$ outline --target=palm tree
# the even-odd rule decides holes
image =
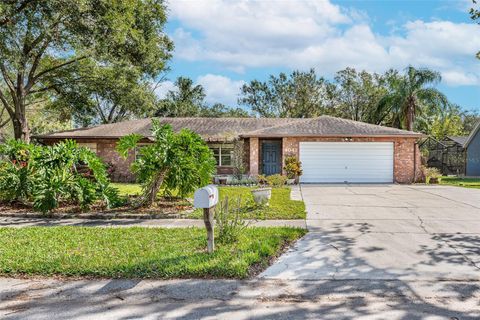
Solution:
[[[446,96],[432,86],[441,81],[441,77],[438,72],[427,69],[418,69],[411,66],[406,68],[404,75],[392,74],[389,80],[389,91],[385,96],[381,98],[371,117],[376,124],[385,123],[395,127],[402,128],[413,131],[416,118],[426,113],[426,111],[434,109],[441,110],[447,106],[448,102]]]

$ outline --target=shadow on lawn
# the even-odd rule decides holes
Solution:
[[[334,280],[330,278],[322,280],[253,280],[247,281],[225,280],[191,280],[147,281],[133,280],[63,281],[49,280],[49,286],[35,287],[36,280],[0,291],[0,315],[4,312],[4,319],[23,319],[31,317],[36,319],[65,318],[97,318],[101,314],[102,319],[158,318],[193,319],[212,317],[218,319],[325,319],[329,320],[367,318],[412,320],[436,318],[453,319],[479,319],[480,282],[452,281],[413,282],[398,280],[370,280],[366,273],[377,272],[393,279],[397,276],[388,270],[377,268],[354,254],[352,249],[359,237],[344,236],[340,226],[336,230],[308,235],[302,241],[311,241],[310,245],[323,245],[335,247],[338,255],[321,257],[316,264],[337,268],[352,268],[355,280]],[[480,238],[476,235],[430,235],[439,246],[430,248],[420,248],[427,258],[420,263],[431,265],[442,261],[457,266],[473,263],[465,256],[470,253],[479,254]],[[295,274],[299,276],[314,273],[314,266],[304,265],[296,269]],[[367,247],[361,249],[368,252],[382,251],[381,243],[377,246]],[[369,233],[369,224],[359,226],[360,236]],[[309,254],[308,244],[302,253],[306,258]],[[405,272],[415,275],[413,270]],[[456,247],[456,251],[446,249]]]

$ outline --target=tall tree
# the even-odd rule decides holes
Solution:
[[[247,106],[258,115],[264,117],[288,117],[301,118],[312,117],[327,113],[331,111],[327,98],[330,87],[324,78],[318,76],[313,68],[307,72],[295,71],[289,75],[282,73],[277,76],[271,75],[268,81],[263,82],[256,80],[242,86],[239,103]]]
[[[103,124],[119,122],[134,117],[143,117],[150,116],[155,107],[156,97],[149,82],[141,74],[138,69],[123,65],[106,66],[87,64],[81,62],[77,72],[72,72],[71,76],[76,77],[82,80],[61,81],[55,86],[58,97],[49,105],[49,109],[59,110],[64,114],[70,114],[77,125],[86,126],[94,124]]]
[[[202,85],[197,84],[196,85],[192,79],[185,77],[178,77],[174,84],[175,88],[167,92],[166,97],[158,102],[157,110],[155,113],[156,116],[167,117],[250,117],[249,113],[241,108],[232,108],[220,103],[216,103],[212,105],[207,104],[205,100],[206,96],[205,90]]]
[[[331,96],[336,110],[335,114],[339,116],[357,121],[368,121],[371,110],[375,108],[383,95],[387,93],[385,76],[375,73],[371,73],[364,71],[358,72],[353,68],[347,68],[336,73],[335,78],[335,89]]]
[[[373,112],[371,116],[372,123],[384,124],[409,130],[414,130],[415,121],[416,117],[432,108],[440,109],[445,108],[448,104],[446,96],[438,90],[432,86],[441,81],[441,77],[438,72],[427,69],[418,69],[411,66],[406,68],[405,74],[398,76],[394,76],[389,79],[389,91],[379,102],[377,107]]]
[[[178,77],[174,84],[176,88],[167,92],[166,97],[159,102],[158,108],[155,114],[156,116],[171,117],[176,117],[199,116],[203,107],[204,107],[206,94],[204,88],[200,85],[195,85],[192,79],[184,77]]]
[[[165,7],[162,0],[40,0],[8,1],[0,2],[0,70],[1,74],[0,99],[12,122],[15,138],[28,141],[30,137],[30,130],[27,117],[27,106],[39,99],[56,94],[55,88],[60,78],[70,74],[70,70],[81,61],[86,60],[99,65],[123,64],[137,68],[142,73],[153,77],[165,68],[165,61],[169,58],[173,45],[163,31],[166,20]]]

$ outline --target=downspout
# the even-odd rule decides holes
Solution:
[[[416,183],[417,179],[417,170],[416,155],[416,151],[418,143],[415,140],[414,145],[413,155],[414,159],[414,172],[413,183]]]

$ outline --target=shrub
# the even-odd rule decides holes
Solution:
[[[215,170],[215,160],[212,152],[198,134],[183,128],[179,133],[175,133],[170,125],[161,125],[158,120],[152,120],[152,131],[155,140],[151,145],[144,146],[138,151],[141,156],[132,163],[132,170],[142,184],[143,194],[138,204],[142,206],[150,206],[155,202],[157,194],[161,188],[170,195],[176,192],[183,197],[192,192],[197,188],[206,185],[210,182]],[[139,142],[144,137],[135,134],[121,138],[116,150],[126,159],[130,151],[134,150]]]
[[[217,241],[221,243],[233,243],[237,241],[242,233],[248,226],[249,222],[244,219],[245,215],[245,211],[241,205],[242,201],[241,198],[237,198],[234,202],[234,206],[230,206],[228,197],[223,198],[215,208],[215,217],[217,230],[218,234]]]
[[[279,174],[275,174],[273,175],[267,176],[266,179],[269,186],[274,187],[279,187],[284,186],[287,180],[287,177]]]
[[[442,176],[440,171],[438,168],[422,166],[422,171],[425,177],[425,181],[428,185],[429,184],[432,178],[440,180],[441,176]]]
[[[0,196],[2,200],[10,201],[32,202],[35,210],[46,213],[53,210],[59,206],[61,202],[67,202],[79,206],[83,209],[87,209],[93,202],[99,200],[109,208],[119,203],[117,194],[111,190],[104,163],[90,149],[80,147],[73,141],[69,140],[50,146],[37,146],[14,140],[10,140],[0,147],[0,155],[4,158],[0,162]]]
[[[257,175],[257,181],[259,185],[266,185],[268,183],[267,178],[265,175],[259,174],[261,175]]]
[[[285,164],[284,169],[286,172],[288,178],[290,179],[294,179],[302,175],[303,173],[302,169],[301,168],[301,162],[294,156],[287,156],[285,159]]]

